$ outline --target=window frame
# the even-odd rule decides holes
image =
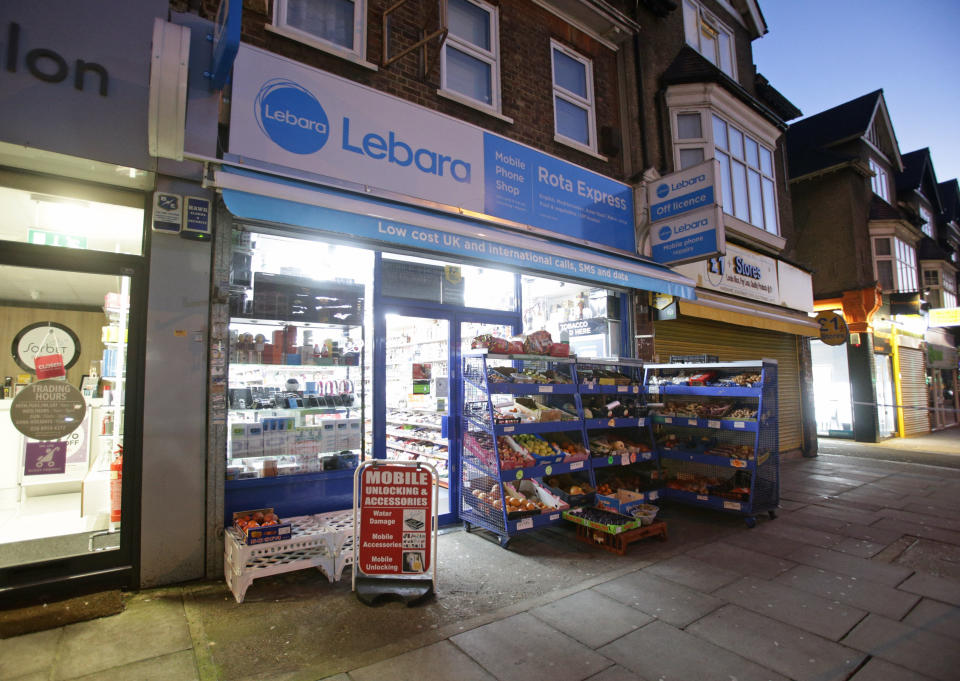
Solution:
[[[728,26],[694,0],[683,0],[684,41],[724,73],[736,81],[737,77],[737,66],[735,42],[735,34]],[[717,34],[714,40],[715,46],[715,53],[711,56],[706,55],[701,40],[707,29]],[[728,42],[728,48],[729,68],[725,68],[722,64],[721,46],[720,35],[725,35]],[[696,34],[695,44],[690,34],[694,25],[695,21]]]
[[[487,12],[490,32],[490,50],[488,51],[455,35],[449,30],[440,53],[440,68],[441,72],[439,94],[476,109],[502,117],[502,104],[500,70],[499,27],[499,8],[480,0],[462,0]],[[491,89],[491,100],[489,104],[447,86],[447,52],[452,48],[490,65]],[[448,0],[444,0],[446,13],[449,17]]]
[[[936,300],[941,308],[957,307],[957,292],[956,275],[952,272],[944,268],[933,266],[924,266],[922,270],[923,289],[936,294]],[[937,281],[931,283],[929,275],[933,275]]]
[[[922,275],[917,260],[916,248],[895,234],[886,233],[871,235],[871,251],[875,278],[880,283],[878,262],[891,262],[892,289],[883,288],[884,292],[896,292],[903,293],[921,290],[920,283]],[[890,250],[889,254],[877,255],[877,242],[881,239],[887,239]],[[912,272],[912,281],[905,283],[913,285],[909,288],[905,286],[904,275]],[[909,251],[913,261],[909,262],[903,256]]]
[[[550,54],[552,93],[552,100],[554,123],[554,140],[565,145],[596,155],[598,151],[596,109],[596,100],[592,60],[578,53],[551,37],[550,44]],[[558,97],[577,107],[585,110],[587,114],[587,124],[588,144],[564,135],[558,130],[557,101]],[[583,65],[585,74],[585,87],[588,99],[583,98],[559,85],[556,80],[556,70],[555,55],[557,51]]]
[[[272,32],[375,70],[376,66],[366,61],[365,57],[367,48],[367,0],[351,0],[354,4],[354,15],[353,48],[347,48],[327,39],[291,25],[287,21],[288,0],[274,0],[272,24],[268,24],[265,28]]]
[[[889,174],[886,169],[878,160],[871,156],[869,159],[869,167],[874,174],[871,178],[871,188],[874,194],[890,204],[890,191]],[[880,193],[878,189],[884,190]]]
[[[722,165],[723,159],[718,158],[718,149],[715,134],[714,118],[721,120],[729,131],[731,127],[742,135],[744,148],[743,159],[733,158],[729,150],[729,134],[725,145],[728,149],[720,148],[719,153],[724,155],[732,166],[732,162],[743,163],[745,170],[747,219],[740,217],[734,212],[736,205],[729,203],[735,199],[723,189],[724,177],[722,173],[718,181],[721,185],[720,196],[724,215],[771,235],[780,237],[779,202],[777,187],[776,149],[765,140],[729,115],[725,115],[712,107],[702,108],[678,107],[671,110],[671,116],[674,168],[681,169],[680,156],[682,151],[703,148],[704,160],[715,159]],[[701,138],[679,138],[679,117],[690,114],[700,114]],[[751,200],[750,171],[755,171],[760,178],[760,195],[761,225],[756,224],[749,219],[753,208]],[[771,181],[773,192],[773,226],[776,231],[769,231],[765,217],[769,209],[763,198],[763,180]],[[748,158],[746,140],[750,140],[757,145],[757,166],[752,166]],[[762,150],[770,154],[770,175],[764,171]],[[733,177],[731,172],[730,181],[733,188]]]
[[[927,236],[931,238],[935,238],[934,231],[934,219],[933,212],[922,203],[918,205],[918,213],[920,217],[925,223],[921,226],[921,231]]]

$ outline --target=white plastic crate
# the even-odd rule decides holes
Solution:
[[[226,582],[238,603],[242,603],[246,591],[254,579],[312,567],[321,569],[331,582],[340,578],[345,563],[340,559],[345,543],[353,537],[353,520],[352,511],[337,511],[329,513],[289,518],[292,528],[291,538],[285,540],[249,546],[244,544],[238,531],[232,527],[225,529],[225,546],[224,571]],[[350,550],[352,563],[352,543]]]

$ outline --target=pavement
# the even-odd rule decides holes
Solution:
[[[763,516],[752,530],[737,516],[665,504],[661,514],[670,528],[668,541],[643,540],[621,557],[577,541],[571,525],[517,536],[506,551],[476,532],[448,531],[440,537],[437,597],[410,609],[395,601],[369,608],[350,593],[349,568],[342,581],[331,583],[318,571],[309,570],[256,580],[239,605],[221,580],[127,593],[121,614],[0,640],[0,680],[21,681],[435,681],[754,681],[907,681],[960,679],[960,429],[929,435],[920,454],[937,454],[954,465],[938,466],[894,460],[918,445],[915,439],[859,446],[841,442],[856,453],[782,460],[781,507],[776,520]],[[834,441],[821,441],[821,452],[831,451]]]

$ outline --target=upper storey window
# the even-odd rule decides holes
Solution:
[[[553,76],[553,89],[555,132],[558,141],[596,153],[596,129],[592,61],[551,40],[551,56]]]
[[[686,42],[709,61],[730,77],[736,80],[735,70],[734,43],[732,31],[721,23],[716,17],[692,0],[683,0],[683,16]]]
[[[878,162],[871,158],[869,161],[869,165],[874,174],[871,180],[872,189],[874,193],[888,203],[890,203],[889,176],[886,171]]]
[[[479,0],[447,0],[447,24],[449,32],[444,43],[441,59],[441,92],[466,104],[499,114],[501,107],[500,92],[498,21],[497,8]]]
[[[354,61],[364,61],[366,0],[274,0],[274,25],[270,28],[275,32]]]

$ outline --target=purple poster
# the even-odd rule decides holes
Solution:
[[[67,443],[62,441],[45,441],[43,442],[27,442],[26,447],[24,469],[24,475],[61,474],[65,472]]]

